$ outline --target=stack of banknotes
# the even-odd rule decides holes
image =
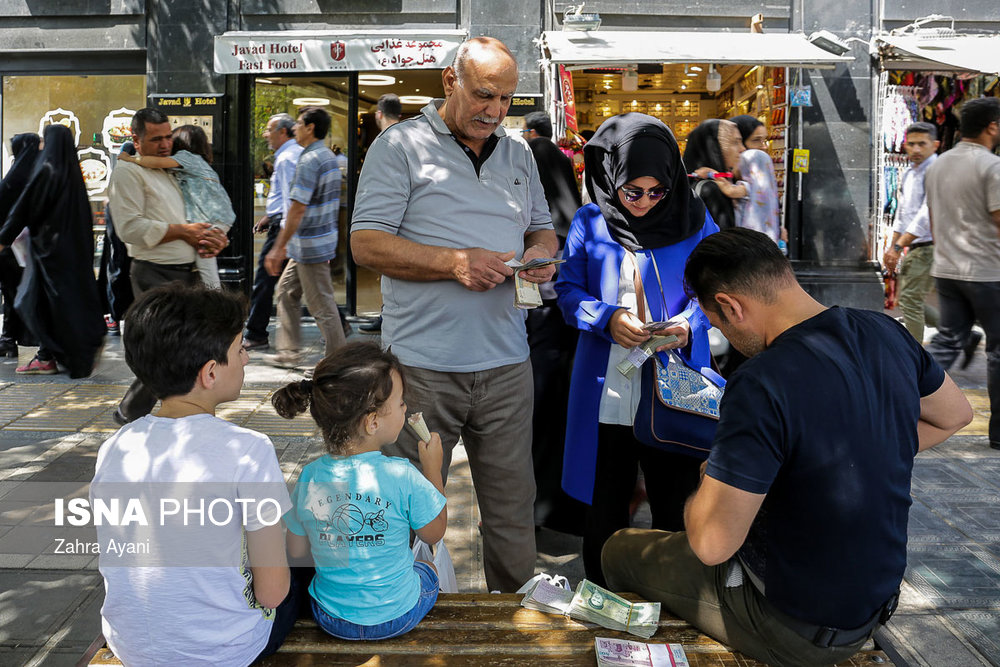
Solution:
[[[660,602],[631,602],[585,579],[578,586],[575,593],[560,588],[541,580],[526,593],[521,603],[524,607],[550,613],[560,613],[579,620],[592,622],[610,629],[624,631],[646,638],[650,637],[657,631],[660,612]]]
[[[595,642],[595,650],[598,667],[690,667],[683,648],[681,644],[648,644],[626,640],[596,637]]]

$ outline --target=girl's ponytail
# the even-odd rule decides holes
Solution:
[[[308,379],[290,383],[273,394],[271,401],[277,413],[283,418],[291,419],[309,409],[312,393],[312,381]]]

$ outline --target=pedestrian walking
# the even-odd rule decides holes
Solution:
[[[1000,143],[1000,98],[981,98],[967,101],[961,108],[961,141],[941,156],[928,170],[925,181],[934,244],[934,264],[930,274],[936,278],[940,309],[938,332],[930,342],[930,353],[944,369],[949,369],[968,343],[972,326],[977,319],[986,333],[987,381],[990,402],[989,443],[992,448],[1000,450],[1000,158],[994,152]]]
[[[40,136],[33,133],[16,134],[11,140],[11,148],[14,160],[0,185],[0,270],[0,290],[3,300],[3,328],[0,334],[0,357],[18,357],[18,345],[36,344],[14,307],[17,290],[23,276],[22,259],[17,258],[11,246],[17,238],[13,225],[9,227],[5,224],[10,213],[28,182],[39,153]]]

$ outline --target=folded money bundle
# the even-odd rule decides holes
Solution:
[[[552,585],[545,581],[539,581],[526,594],[521,603],[524,607],[550,613],[562,613],[578,620],[589,621],[610,629],[624,631],[646,638],[651,637],[657,631],[660,612],[660,602],[631,602],[587,580],[582,580],[574,593]]]
[[[598,667],[690,667],[683,648],[681,644],[648,644],[626,640],[597,637],[595,641],[595,649]]]
[[[537,284],[526,280],[521,277],[521,272],[541,268],[552,265],[563,263],[565,260],[550,258],[535,258],[525,262],[517,260],[509,260],[506,264],[515,270],[514,280],[515,286],[515,297],[514,306],[520,309],[531,309],[542,306],[542,298]]]
[[[417,412],[411,414],[407,419],[407,424],[419,440],[423,442],[429,442],[430,438],[430,432],[424,420],[421,412]]]

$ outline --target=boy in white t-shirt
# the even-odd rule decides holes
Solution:
[[[279,517],[292,507],[273,446],[266,436],[214,417],[217,405],[240,397],[247,357],[240,340],[247,309],[241,298],[224,290],[167,286],[145,292],[126,314],[123,335],[126,362],[139,379],[163,402],[160,411],[127,424],[101,446],[91,489],[91,508],[118,498],[121,508],[136,501],[143,517],[124,511],[118,521],[98,523],[99,563],[107,594],[102,608],[103,632],[111,650],[126,664],[246,665],[277,650],[295,621],[297,601],[292,589],[284,548],[284,529]]]

